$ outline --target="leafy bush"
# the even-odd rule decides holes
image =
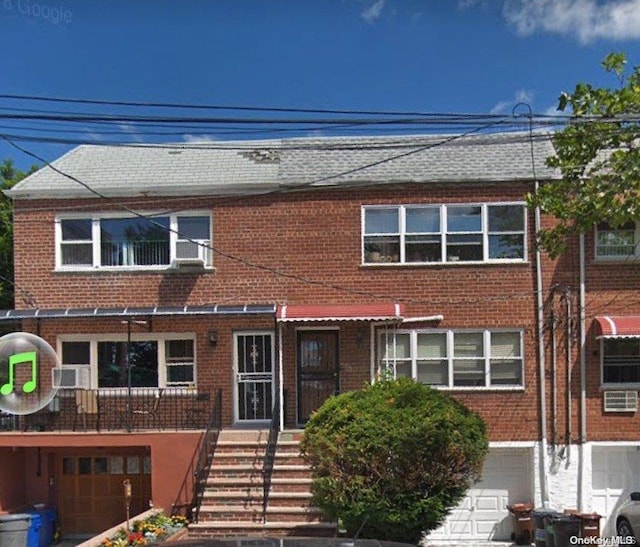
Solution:
[[[418,543],[424,534],[440,525],[450,510],[460,502],[469,487],[479,479],[488,446],[485,424],[479,416],[448,395],[406,378],[395,381],[383,380],[359,390],[332,397],[312,416],[305,429],[301,447],[302,454],[312,469],[314,502],[328,518],[341,521],[349,536]]]

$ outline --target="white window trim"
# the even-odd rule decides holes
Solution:
[[[158,346],[158,386],[152,387],[135,387],[135,391],[146,390],[155,390],[168,387],[174,389],[192,389],[197,387],[197,346],[195,333],[132,333],[130,338],[132,342],[156,341]],[[194,380],[193,384],[180,386],[174,385],[167,385],[167,370],[165,342],[169,340],[192,340],[194,347],[193,374]],[[127,335],[122,333],[113,334],[79,335],[62,335],[58,337],[56,347],[59,360],[62,364],[62,343],[67,342],[90,342],[90,363],[85,364],[90,367],[91,389],[98,389],[102,392],[119,391],[123,388],[98,387],[98,342],[127,342]],[[85,366],[76,364],[71,366]]]
[[[191,210],[172,213],[166,213],[158,211],[140,213],[146,217],[169,217],[169,264],[155,265],[139,265],[105,266],[101,265],[100,234],[100,221],[104,219],[115,219],[138,218],[133,215],[114,212],[92,213],[84,214],[80,213],[58,214],[55,219],[55,271],[62,271],[163,271],[175,268],[176,250],[176,244],[179,239],[179,235],[177,231],[178,223],[178,218],[200,216],[205,216],[209,218],[209,240],[193,239],[199,244],[206,244],[211,248],[213,244],[213,221],[211,211],[203,210]],[[62,233],[61,220],[87,219],[91,221],[92,237],[92,249],[93,265],[62,265]],[[213,250],[204,254],[209,257],[209,263],[204,263],[204,269],[213,270]]]
[[[600,379],[601,386],[600,387],[601,390],[640,390],[640,382],[619,383],[606,383],[604,380],[604,358],[605,354],[604,347],[605,338],[600,338],[600,370],[601,374]],[[640,350],[640,338],[638,338],[638,344]],[[638,359],[640,367],[640,351],[639,353]]]
[[[596,224],[594,228],[594,260],[599,261],[608,262],[636,260],[640,260],[640,222],[635,222],[634,241],[634,251],[632,254],[624,255],[617,255],[599,254],[598,249],[598,240],[599,230]],[[616,230],[608,230],[612,232]]]
[[[361,206],[361,266],[397,266],[431,266],[452,265],[503,264],[519,264],[527,262],[528,252],[528,218],[525,201],[509,201],[505,202],[454,203],[444,204],[407,204],[365,205]],[[440,231],[432,234],[440,236],[441,256],[440,261],[424,262],[406,262],[406,255],[405,240],[407,235],[414,235],[406,232],[406,208],[435,208],[440,209]],[[483,259],[476,261],[447,261],[447,235],[478,234],[482,233]],[[524,212],[524,222],[523,231],[509,232],[489,232],[488,219],[488,206],[509,206],[511,205],[523,206]],[[366,262],[365,257],[365,236],[393,236],[399,233],[400,249],[400,262]],[[450,234],[447,228],[447,207],[457,207],[481,207],[482,228],[480,232],[457,232]],[[399,231],[392,234],[365,234],[365,211],[374,209],[394,209],[398,210]],[[523,258],[511,258],[493,259],[489,258],[489,235],[493,234],[516,235],[523,234]]]
[[[404,334],[410,334],[410,359],[402,359],[402,362],[411,361],[411,377],[417,380],[417,342],[419,334],[446,334],[447,359],[449,384],[445,386],[439,385],[431,385],[432,388],[449,391],[525,391],[525,354],[523,330],[515,328],[500,328],[496,329],[397,329],[392,332],[380,331],[378,340],[379,356],[377,363],[379,375],[386,365],[383,358],[385,344],[384,343],[385,336],[391,334],[395,335]],[[483,355],[485,370],[485,386],[453,386],[454,335],[464,333],[483,334]],[[518,385],[490,385],[491,358],[490,351],[491,333],[518,333],[520,337],[520,344],[521,354],[519,358],[521,362],[521,372],[522,383]],[[393,370],[395,378],[395,365]],[[393,359],[388,360],[393,364]]]

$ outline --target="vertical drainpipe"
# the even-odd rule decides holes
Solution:
[[[278,393],[280,411],[279,420],[279,430],[281,433],[284,429],[284,397],[283,376],[284,378],[283,369],[283,324],[276,321],[277,325],[279,351],[278,352],[278,385],[279,395]]]
[[[539,362],[539,384],[540,406],[540,466],[539,464],[541,500],[543,507],[548,507],[549,501],[547,478],[548,461],[547,460],[547,427],[545,357],[544,339],[543,334],[544,322],[542,266],[542,253],[539,246],[536,246],[536,278],[537,312],[538,348]],[[541,216],[540,207],[536,205],[535,212],[535,229],[536,241],[541,228]],[[535,193],[538,194],[539,188],[539,182],[535,179]]]
[[[580,233],[579,246],[580,273],[579,288],[580,332],[580,441],[578,477],[578,509],[584,512],[586,499],[585,484],[585,444],[587,440],[586,387],[586,299],[585,242],[584,233]]]

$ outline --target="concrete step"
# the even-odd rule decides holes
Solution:
[[[201,521],[247,522],[263,522],[263,511],[261,506],[242,507],[237,505],[215,505],[203,504],[200,509],[199,516]],[[314,507],[274,507],[268,506],[266,514],[267,522],[320,522],[322,515],[320,510]]]
[[[288,537],[292,536],[305,537],[335,537],[337,533],[337,527],[335,523],[321,522],[315,523],[275,522],[263,523],[244,523],[202,522],[189,525],[189,538],[236,537]]]
[[[202,502],[206,505],[218,505],[248,507],[262,507],[263,501],[263,490],[255,488],[235,491],[205,491]],[[291,507],[306,508],[311,506],[312,496],[310,492],[269,492],[269,507]]]
[[[261,475],[254,477],[226,477],[214,478],[210,477],[207,482],[205,491],[232,491],[245,490],[248,488],[254,488],[262,490],[263,484]],[[297,478],[280,478],[274,477],[271,481],[270,492],[275,493],[298,492],[309,492],[312,479],[307,477]]]

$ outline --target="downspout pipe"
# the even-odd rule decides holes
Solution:
[[[536,245],[536,276],[537,314],[538,360],[539,368],[538,372],[539,380],[540,415],[540,444],[539,451],[540,463],[539,468],[541,501],[543,507],[548,507],[549,501],[547,478],[548,461],[547,448],[547,440],[546,377],[545,372],[546,368],[544,340],[544,309],[542,267],[542,252],[539,245]],[[534,215],[536,242],[541,229],[541,214],[540,207],[536,205]],[[535,183],[535,193],[538,194],[540,184],[536,178]]]
[[[578,509],[583,512],[586,506],[585,477],[586,470],[585,455],[587,436],[586,388],[586,279],[585,256],[585,237],[584,233],[580,233],[579,240],[579,259],[580,263],[579,272],[580,276],[579,283],[579,305],[580,327],[580,442],[580,451],[578,475]]]

